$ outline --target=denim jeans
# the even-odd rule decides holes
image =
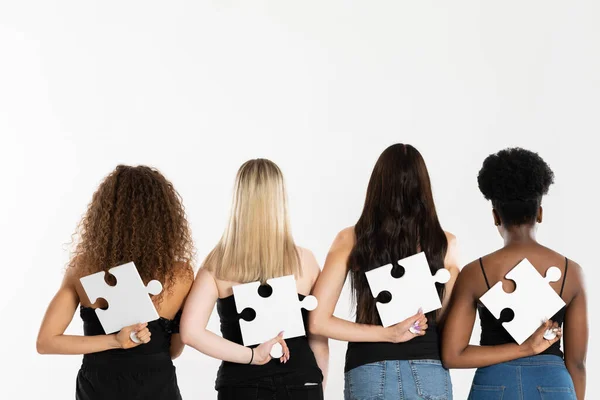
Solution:
[[[391,399],[410,400],[414,399],[425,400],[452,400],[452,385],[448,370],[444,369],[439,360],[395,360],[371,363],[354,368],[345,374],[345,380],[344,399],[349,400],[384,400]]]
[[[576,399],[573,383],[561,357],[554,355],[539,355],[531,357],[527,357],[504,363],[477,369],[469,397],[469,400],[505,400],[509,399],[522,400],[563,400]]]

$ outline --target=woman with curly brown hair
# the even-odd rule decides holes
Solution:
[[[193,244],[181,199],[171,183],[158,170],[143,166],[132,167],[120,165],[101,183],[77,229],[77,244],[60,288],[48,307],[38,335],[37,348],[40,354],[84,354],[83,362],[77,378],[76,398],[81,400],[96,399],[181,399],[172,360],[181,354],[184,346],[179,336],[178,323],[183,303],[193,283],[193,271],[191,264],[193,253]],[[108,306],[104,299],[91,303],[82,287],[79,278],[96,272],[103,271],[130,261],[134,262],[144,283],[157,279],[163,286],[163,291],[152,299],[160,316],[158,320],[127,327],[114,334],[105,333],[93,309]],[[78,306],[83,323],[84,336],[64,334]],[[133,331],[140,340],[140,344],[133,342],[129,337]]]

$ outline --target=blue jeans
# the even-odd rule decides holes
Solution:
[[[444,369],[439,360],[395,360],[371,363],[354,368],[345,374],[345,380],[344,399],[349,400],[384,400],[391,399],[410,400],[414,399],[437,400],[452,400],[452,385],[448,370]]]
[[[469,400],[500,400],[504,399],[527,400],[531,399],[550,400],[564,400],[571,399],[576,400],[575,392],[572,379],[566,368],[563,360],[555,355],[538,355],[531,357],[527,357],[504,363],[477,369],[469,397]]]

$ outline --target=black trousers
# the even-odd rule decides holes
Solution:
[[[272,377],[265,377],[257,379],[250,383],[235,385],[221,387],[218,391],[218,400],[323,400],[323,388],[321,382],[300,382],[296,379],[290,379],[284,375],[277,375]]]
[[[115,364],[116,371],[82,365],[77,377],[76,392],[76,400],[181,400],[181,396],[177,382],[175,368],[172,364],[157,368],[148,368],[144,370],[122,371]]]

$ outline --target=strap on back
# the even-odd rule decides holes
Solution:
[[[567,275],[568,265],[568,259],[569,258],[565,257],[565,267],[564,272],[563,279],[560,292],[560,296],[562,297],[563,292]]]
[[[486,283],[488,289],[490,289],[490,287],[487,276],[484,269],[482,261],[482,259],[480,256],[479,261],[482,273]],[[563,283],[564,285],[564,280]]]

